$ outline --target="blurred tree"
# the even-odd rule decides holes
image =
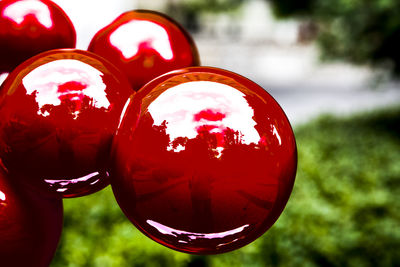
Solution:
[[[296,17],[305,19],[306,23],[302,26],[307,27],[306,36],[299,36],[306,41],[310,39],[309,32],[312,38],[315,34],[316,25],[318,29],[317,40],[322,52],[322,58],[330,60],[335,59],[345,60],[359,64],[368,64],[388,68],[400,76],[400,0],[305,0],[301,1],[293,0],[264,0],[270,2],[275,15],[279,18]],[[246,2],[245,0],[170,0],[168,6],[168,13],[174,17],[190,31],[194,32],[199,30],[199,14],[206,12],[211,13],[229,12],[236,9]]]
[[[318,39],[318,43],[322,51],[322,57],[326,59],[342,59],[361,64],[369,64],[377,66],[382,66],[391,68],[395,74],[400,75],[400,1],[396,0],[306,0],[302,1],[290,0],[268,0],[272,2],[273,11],[278,17],[283,18],[291,16],[312,19],[318,26],[319,30]]]
[[[185,28],[192,32],[195,32],[199,30],[199,15],[206,12],[210,13],[214,13],[229,12],[234,10],[238,8],[246,0],[180,0],[182,1],[169,0],[167,7],[167,13],[185,26]]]
[[[196,0],[183,0],[185,1],[181,1],[182,6],[189,10],[198,11],[219,12],[226,12],[230,10],[234,9],[241,5],[244,1],[245,0],[200,0],[202,1]]]

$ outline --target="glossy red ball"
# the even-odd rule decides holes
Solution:
[[[119,117],[125,103],[133,92],[126,77],[110,63],[101,57],[90,52],[72,49],[63,49],[44,52],[19,65],[5,80],[0,91],[0,159],[11,173],[24,177],[26,183],[54,194],[65,197],[76,197],[94,192],[109,184],[108,174],[106,166],[108,161],[112,138],[119,122]]]
[[[47,199],[42,197],[19,184],[0,167],[0,266],[21,266],[44,267],[49,266],[54,255],[61,235],[63,220],[63,208],[61,199]]]
[[[76,43],[76,33],[73,24],[63,10],[57,5],[51,1],[47,0],[2,0],[0,3],[0,72],[10,72],[19,64],[31,57],[44,51],[59,48],[74,48]]]
[[[149,237],[166,246],[179,251],[200,254],[220,253],[236,249],[249,243],[264,233],[278,218],[285,206],[292,190],[297,166],[297,153],[294,135],[288,120],[280,106],[265,90],[253,82],[237,74],[220,69],[205,67],[193,67],[168,73],[150,82],[131,98],[123,117],[113,144],[111,184],[119,205],[130,220]]]
[[[88,50],[98,54],[108,59],[124,72],[128,77],[134,90],[138,90],[146,83],[160,75],[173,70],[186,67],[199,65],[200,62],[196,46],[188,33],[175,21],[165,15],[153,11],[139,10],[125,12],[107,26],[98,32],[93,38],[89,46]]]

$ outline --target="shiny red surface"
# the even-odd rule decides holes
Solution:
[[[15,183],[14,177],[10,177],[0,166],[0,266],[21,266],[44,267],[49,266],[57,247],[62,230],[63,218],[63,208],[61,199],[51,199],[41,198],[36,194],[18,184]]]
[[[153,11],[139,10],[125,12],[112,22],[112,23],[101,30],[94,36],[89,46],[88,50],[98,54],[108,59],[124,72],[128,77],[134,90],[139,90],[144,84],[160,75],[173,70],[186,67],[200,65],[197,49],[192,39],[186,31],[176,22],[167,16]]]
[[[205,67],[194,67],[168,73],[150,82],[131,98],[114,140],[111,179],[112,187],[119,205],[130,220],[144,233],[161,244],[180,251],[199,254],[208,254],[226,252],[246,245],[264,233],[277,219],[284,208],[292,190],[297,166],[297,153],[295,139],[289,122],[277,102],[263,89],[248,79],[228,71]]]
[[[38,188],[60,196],[73,197],[88,194],[98,190],[109,184],[108,173],[106,168],[113,135],[119,122],[119,116],[128,97],[134,92],[125,76],[110,63],[97,55],[86,51],[70,49],[45,52],[32,58],[20,65],[5,79],[0,91],[0,158],[10,173],[23,176],[25,182]]]
[[[45,0],[2,0],[0,3],[0,72],[9,72],[25,60],[41,52],[58,48],[74,48],[76,41],[76,34],[73,24],[61,8],[51,1]]]

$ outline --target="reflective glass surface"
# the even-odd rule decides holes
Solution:
[[[107,162],[111,144],[112,137],[119,121],[119,116],[126,101],[133,92],[125,76],[107,61],[92,53],[79,50],[53,50],[39,55],[27,61],[21,65],[7,77],[0,92],[0,158],[11,173],[20,173],[24,176],[29,176],[29,181],[43,186],[58,195],[69,197],[84,195],[98,190],[108,184]]]
[[[96,53],[108,59],[122,70],[128,77],[134,90],[138,90],[146,83],[160,75],[172,70],[186,67],[200,65],[197,49],[192,39],[186,31],[176,22],[167,16],[153,11],[139,10],[125,12],[110,24],[98,32],[93,38],[89,46],[88,50]]]
[[[73,24],[63,10],[53,2],[48,0],[1,0],[0,5],[0,73],[12,71],[16,66],[31,57],[41,52],[58,48],[74,48],[76,41],[76,34]]]
[[[283,111],[277,103],[263,88],[241,76],[227,71],[205,67],[194,67],[169,73],[152,81],[131,98],[122,118],[114,143],[111,178],[114,193],[124,213],[143,232],[158,242],[176,250],[192,253],[207,254],[226,252],[248,244],[266,231],[277,219],[285,206],[291,192],[296,172],[297,158],[295,139],[290,125]]]

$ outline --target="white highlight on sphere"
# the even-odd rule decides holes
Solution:
[[[3,11],[3,16],[7,17],[15,21],[18,25],[22,24],[22,23],[27,15],[34,15],[40,24],[49,29],[53,26],[53,24],[50,11],[47,5],[37,0],[22,0],[24,1],[19,1],[12,4],[6,7]]]
[[[56,106],[61,104],[60,98],[64,95],[80,94],[92,98],[92,106],[99,108],[108,108],[110,103],[105,92],[106,85],[104,83],[102,79],[102,73],[90,65],[74,59],[60,59],[45,64],[36,68],[23,78],[22,82],[28,94],[36,93],[36,100],[39,105],[38,115],[46,116],[50,115],[46,112],[42,113],[40,109],[45,105],[48,104]],[[78,82],[86,87],[81,90],[68,90],[65,92],[59,92],[59,87],[71,81]],[[73,97],[71,100],[75,100]]]
[[[119,50],[126,59],[136,56],[141,45],[145,45],[154,49],[166,60],[171,60],[173,57],[173,53],[169,37],[167,31],[161,26],[153,22],[141,20],[134,20],[122,25],[113,32],[110,36],[110,43]]]

